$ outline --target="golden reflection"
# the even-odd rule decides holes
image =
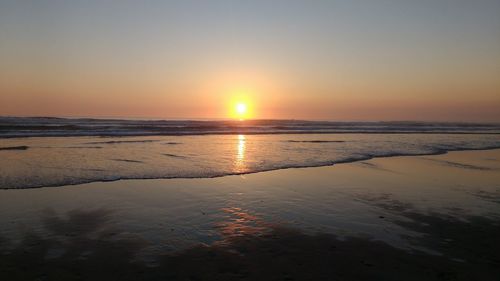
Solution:
[[[270,224],[263,221],[258,217],[249,213],[242,209],[237,207],[229,207],[220,209],[228,215],[227,219],[217,224],[217,227],[223,239],[220,243],[230,242],[231,239],[242,236],[249,235],[253,235],[257,236],[262,235],[269,232],[271,228]]]
[[[235,162],[235,171],[238,172],[243,172],[246,170],[245,161],[245,153],[246,145],[245,143],[246,139],[244,135],[238,135],[237,150],[237,152]]]

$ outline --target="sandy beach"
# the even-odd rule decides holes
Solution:
[[[454,152],[433,156],[409,156],[380,158],[325,167],[287,169],[253,174],[204,179],[126,180],[57,187],[0,191],[0,279],[5,280],[497,280],[500,275],[500,150]]]

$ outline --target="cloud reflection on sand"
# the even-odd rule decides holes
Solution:
[[[435,255],[417,250],[410,251],[397,248],[383,242],[364,237],[345,237],[341,239],[334,235],[325,233],[307,234],[291,227],[268,224],[258,216],[236,207],[229,207],[222,210],[230,216],[219,224],[222,240],[209,245],[201,244],[173,253],[160,254],[154,257],[157,261],[154,266],[138,257],[149,244],[144,238],[113,227],[112,212],[108,210],[71,210],[63,217],[50,210],[43,213],[42,218],[46,234],[42,235],[33,231],[26,231],[17,245],[0,238],[0,279],[5,280],[235,280],[389,280],[493,280],[500,273],[498,265],[498,221],[486,218],[472,218],[468,221],[458,220],[436,214],[427,215],[404,211],[398,214],[409,217],[411,221],[394,221],[425,234],[413,242],[439,249],[443,255]],[[395,213],[399,208],[391,208]],[[386,201],[380,208],[385,208]]]

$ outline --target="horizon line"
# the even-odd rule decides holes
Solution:
[[[136,117],[132,116],[128,117],[114,116],[104,117],[106,116],[51,116],[35,115],[31,116],[27,115],[20,116],[10,115],[0,115],[0,118],[23,118],[44,119],[42,118],[51,119],[61,119],[76,120],[80,119],[101,120],[132,121],[171,121],[200,122],[223,121],[241,122],[262,121],[292,121],[315,122],[349,123],[353,122],[366,123],[450,123],[473,124],[500,124],[500,121],[467,121],[463,120],[459,121],[445,120],[447,121],[429,120],[411,120],[407,119],[377,120],[368,120],[364,119],[356,120],[315,119],[293,118],[253,118],[241,120],[230,118],[179,118],[171,117],[167,118],[163,117]]]

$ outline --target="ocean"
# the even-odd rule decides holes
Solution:
[[[210,121],[82,119],[1,117],[0,123],[0,189],[12,189],[70,185],[102,181],[112,181],[122,179],[207,178],[299,167],[313,167],[365,160],[378,157],[439,154],[450,151],[500,148],[500,124],[403,122],[339,122],[284,120]]]

